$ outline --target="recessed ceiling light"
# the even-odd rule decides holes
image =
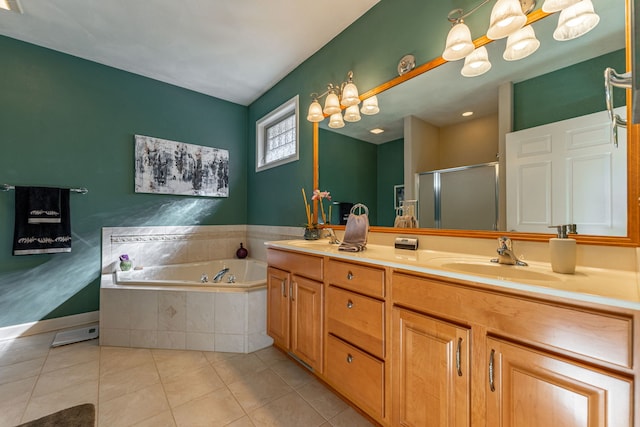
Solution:
[[[464,117],[468,117],[473,115],[474,113],[472,111],[469,111],[462,113],[463,118]]]
[[[370,133],[376,134],[380,134],[384,132],[384,130],[380,128],[375,128],[370,130]]]
[[[21,8],[18,0],[0,0],[0,9],[4,9],[10,11],[16,12],[18,13],[22,13],[22,9]]]

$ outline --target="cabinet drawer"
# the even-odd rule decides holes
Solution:
[[[327,343],[326,375],[331,385],[364,410],[377,418],[384,418],[384,363],[377,359],[328,334]]]
[[[327,276],[329,284],[333,284],[378,298],[384,298],[385,294],[385,278],[383,269],[371,267],[330,259],[328,263]]]
[[[489,331],[521,341],[542,345],[548,348],[584,356],[595,362],[602,362],[631,369],[633,360],[631,344],[633,340],[633,320],[629,317],[578,307],[508,295],[487,290],[473,289],[467,286],[404,274],[398,272],[392,276],[393,295],[394,303],[417,310],[464,322],[466,318],[487,327]]]
[[[271,266],[305,277],[319,281],[323,281],[323,258],[301,253],[283,251],[274,249],[268,249],[267,254],[267,263]]]
[[[329,285],[327,290],[326,305],[327,303],[328,332],[338,336],[362,349],[367,351],[380,358],[384,358],[384,303],[379,300],[364,296]]]

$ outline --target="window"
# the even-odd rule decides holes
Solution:
[[[299,156],[298,151],[298,96],[296,96],[262,118],[256,122],[256,171],[264,170],[287,163],[298,160]]]

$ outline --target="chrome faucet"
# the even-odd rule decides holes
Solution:
[[[323,237],[328,237],[329,239],[329,244],[340,244],[340,242],[337,238],[333,229],[331,228],[324,228],[323,230],[325,234],[324,233]]]
[[[228,272],[229,272],[229,268],[225,267],[218,272],[217,272],[212,281],[214,282],[212,283],[219,283],[222,279],[224,275]]]
[[[503,236],[498,238],[498,242],[499,244],[497,250],[498,258],[491,259],[491,262],[509,265],[527,266],[527,263],[517,258],[513,251],[513,245],[511,239],[505,236]]]
[[[200,281],[202,283],[207,283],[208,281],[208,277],[206,273],[202,273]]]

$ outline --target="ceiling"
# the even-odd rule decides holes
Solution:
[[[20,0],[23,14],[0,10],[0,34],[226,100],[243,105],[250,104],[376,4],[379,0],[343,1],[339,0],[306,1],[274,0]]]
[[[598,25],[588,33],[577,39],[561,42],[554,40],[552,35],[558,21],[558,14],[552,15],[534,24],[536,35],[541,43],[540,48],[530,56],[518,61],[505,61],[502,57],[507,39],[498,40],[486,46],[492,67],[485,75],[469,78],[460,75],[464,60],[450,62],[388,90],[378,95],[380,114],[372,116],[363,116],[361,121],[347,124],[342,129],[332,130],[327,127],[327,119],[321,123],[321,127],[367,142],[379,144],[404,137],[404,117],[410,115],[417,117],[437,127],[442,127],[485,116],[498,112],[498,87],[505,82],[518,82],[611,52],[624,47],[624,31],[625,13],[624,2],[616,1],[613,5],[610,0],[591,0],[600,18]],[[378,126],[386,131],[375,136],[368,131]],[[460,117],[463,111],[473,111],[474,115],[468,118]],[[441,34],[443,49],[447,34]],[[604,81],[603,77],[603,100],[604,104]]]

